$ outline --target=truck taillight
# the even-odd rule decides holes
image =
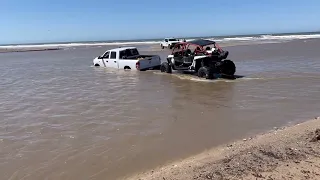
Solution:
[[[136,69],[138,69],[139,71],[140,67],[140,62],[138,62],[140,61],[136,62]]]

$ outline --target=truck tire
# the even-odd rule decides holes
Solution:
[[[161,48],[164,49],[164,47],[161,43]]]
[[[198,77],[203,78],[209,79],[213,79],[214,77],[214,69],[206,66],[203,66],[199,68],[198,73]]]
[[[234,75],[236,71],[236,67],[234,63],[232,62],[234,61],[229,60],[225,60],[223,61],[222,62],[221,69],[221,73],[229,76],[233,76]]]
[[[162,63],[160,68],[161,72],[172,73],[172,69],[168,62],[164,62]]]

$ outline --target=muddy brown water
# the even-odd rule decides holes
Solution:
[[[320,61],[319,40],[305,40],[279,44],[248,45],[229,47],[230,57],[237,65],[237,74],[245,77],[235,80],[200,81],[194,77],[183,75],[171,75],[150,71],[143,72],[123,71],[92,67],[92,59],[105,51],[107,47],[84,47],[59,51],[10,53],[0,54],[0,166],[0,179],[22,179],[27,180],[60,179],[94,180],[115,179],[198,153],[208,148],[292,122],[302,121],[318,115],[320,107]],[[163,60],[168,52],[167,50],[147,52],[148,47],[140,47],[144,54],[160,54]]]

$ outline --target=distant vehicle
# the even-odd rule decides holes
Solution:
[[[161,72],[171,73],[173,71],[171,70],[187,71],[195,73],[202,78],[211,79],[215,78],[215,75],[220,75],[224,76],[233,77],[236,70],[235,64],[230,60],[226,59],[229,53],[230,52],[222,50],[215,41],[200,39],[191,41],[187,42],[181,42],[175,45],[173,49],[171,54],[167,58],[167,62],[163,62],[160,68]]]
[[[121,47],[119,48],[107,50],[104,54],[100,56],[95,58],[93,61],[93,65],[96,66],[107,67],[121,69],[129,69],[142,71],[150,69],[160,69],[161,61],[161,60],[160,56],[156,55],[140,55],[139,52],[136,47]]]
[[[175,46],[174,45],[180,42],[180,40],[175,38],[165,38],[160,44],[161,48],[164,49],[165,47],[171,49]]]

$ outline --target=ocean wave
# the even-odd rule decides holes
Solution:
[[[12,49],[23,48],[67,48],[71,47],[92,46],[100,46],[98,47],[109,45],[139,45],[156,44],[160,43],[160,39],[159,41],[138,41],[116,42],[98,42],[94,43],[90,42],[86,43],[71,43],[49,44],[40,44],[34,45],[36,44],[22,45],[8,45],[0,46],[0,48]],[[320,34],[302,34],[298,35],[272,35],[250,36],[229,37],[209,38],[204,38],[220,42],[227,42],[248,41],[278,41],[280,42],[285,41],[307,39],[311,39],[320,38]],[[191,41],[195,39],[188,38],[190,39],[186,39],[186,41]]]
[[[219,38],[221,37],[215,38],[204,38],[207,39],[223,42],[224,41],[252,41],[271,40],[290,40],[309,39],[315,39],[320,38],[320,34],[301,34],[297,35],[291,34],[293,35],[268,35],[252,36],[248,36],[230,37],[225,37]],[[195,39],[193,39],[187,39],[187,41],[191,41]]]
[[[315,39],[320,38],[320,34],[312,34],[308,35],[270,35],[252,36],[235,37],[223,38],[211,38],[209,39],[214,40],[220,42],[240,41],[269,41],[273,40],[280,41],[285,41],[307,39]]]
[[[64,43],[58,44],[42,44],[18,45],[8,45],[0,46],[0,48],[8,48],[6,49],[14,48],[12,49],[21,48],[66,48],[71,47],[90,46],[97,46],[116,45],[121,45],[140,44],[155,44],[159,42],[155,41],[140,41],[138,42],[113,42],[95,43],[68,43],[62,44]]]
[[[265,40],[263,39],[270,40],[287,40],[304,39],[309,39],[320,38],[320,34],[314,34],[310,35],[263,35],[262,34],[261,39]]]

